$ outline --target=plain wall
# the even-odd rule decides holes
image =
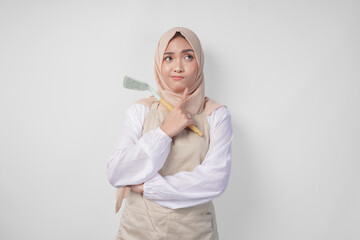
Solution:
[[[220,239],[269,240],[311,240],[360,239],[360,161],[360,1],[306,1],[204,1],[60,1],[0,1],[0,194],[0,239],[14,240],[19,239],[113,239],[119,226],[120,214],[114,214],[115,190],[109,183],[106,174],[106,164],[116,141],[127,108],[136,100],[151,95],[146,92],[135,92],[122,87],[123,76],[127,75],[154,85],[154,55],[158,40],[165,31],[176,26],[188,27],[198,35],[205,53],[205,67],[206,95],[227,106],[231,112],[234,131],[232,169],[228,187],[224,193],[214,200]]]

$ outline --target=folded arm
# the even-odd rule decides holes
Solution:
[[[162,167],[165,162],[170,150],[172,139],[165,133],[159,127],[146,133],[142,136],[142,128],[144,120],[149,110],[147,107],[141,104],[134,104],[128,108],[125,119],[120,131],[120,135],[113,151],[107,163],[107,174],[109,182],[115,187],[122,187],[128,185],[133,185],[143,183],[155,175]]]
[[[162,177],[158,172],[150,179],[144,183],[144,192],[143,196],[163,206],[168,207],[173,209],[192,206],[204,203],[209,201],[223,193],[226,189],[230,173],[232,153],[231,152],[231,144],[233,136],[230,113],[226,107],[221,107],[213,112],[208,118],[210,126],[210,145],[206,156],[202,164],[197,166],[192,172],[186,171],[181,171],[175,174]]]

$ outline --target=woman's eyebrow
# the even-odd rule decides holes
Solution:
[[[181,51],[181,53],[190,52],[195,52],[191,49],[185,49]],[[174,54],[174,52],[166,52],[163,54]]]

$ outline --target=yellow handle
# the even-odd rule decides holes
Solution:
[[[163,104],[170,112],[171,110],[172,112],[173,108],[169,103],[168,104],[165,100],[161,99],[158,101]]]
[[[188,127],[201,137],[203,135],[202,132],[194,125],[192,124],[188,126]],[[161,99],[158,101],[165,106],[170,112],[171,110],[172,112],[173,108],[169,103],[168,104],[165,100]]]
[[[201,137],[202,136],[202,132],[194,125],[192,124],[188,126],[188,127]]]
[[[116,200],[115,213],[117,213],[121,207],[124,197],[125,199],[131,190],[131,186],[130,188],[128,184],[127,186],[125,186],[120,188],[116,188]]]

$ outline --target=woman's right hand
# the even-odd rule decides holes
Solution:
[[[183,130],[187,126],[192,124],[196,125],[196,121],[191,118],[190,119],[187,117],[188,113],[185,109],[187,95],[188,93],[188,86],[184,91],[181,99],[171,112],[170,111],[165,120],[163,124],[160,128],[171,138],[175,136]]]

